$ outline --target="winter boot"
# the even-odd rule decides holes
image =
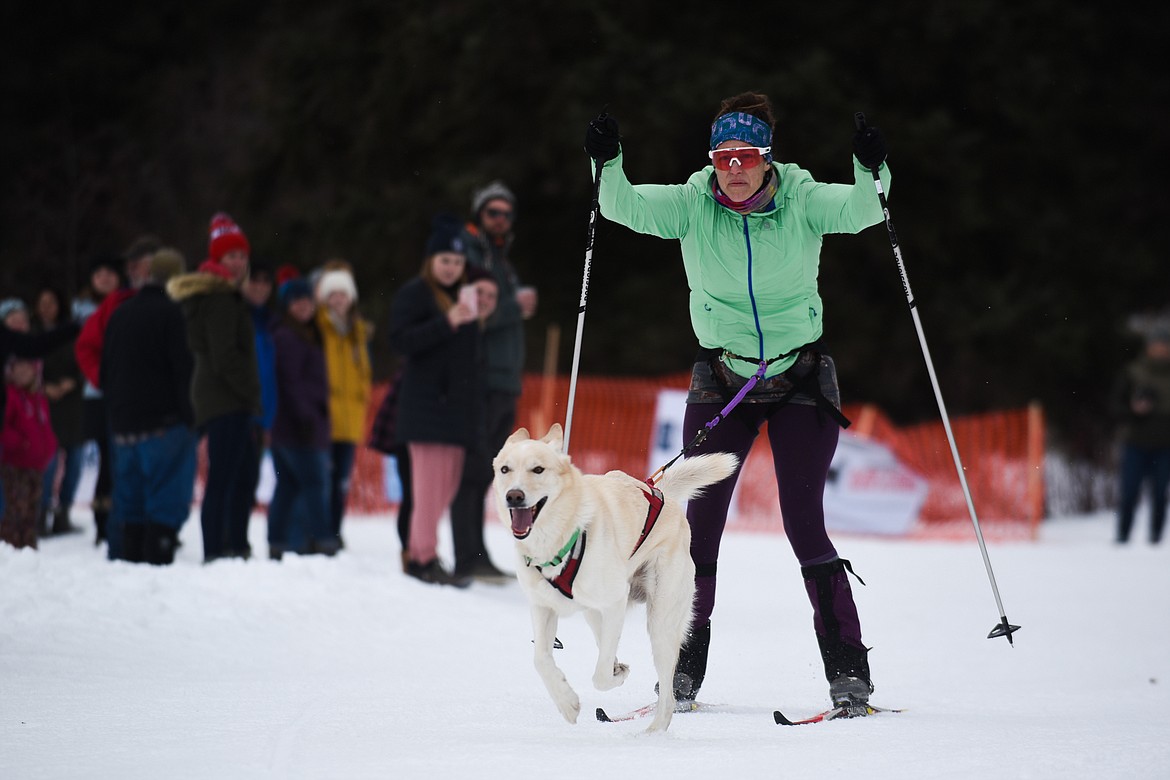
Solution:
[[[72,525],[70,515],[70,507],[64,506],[58,506],[53,513],[53,519],[51,531],[52,535],[65,535],[81,530]]]
[[[421,564],[412,560],[408,561],[406,572],[407,575],[426,583],[453,586],[460,589],[467,588],[471,585],[471,578],[455,575],[445,570],[436,557],[426,564]]]
[[[177,544],[177,531],[163,524],[152,522],[146,522],[144,532],[144,562],[154,565],[169,565],[173,563]]]
[[[323,555],[329,557],[335,556],[340,551],[341,547],[337,537],[330,537],[323,539],[310,539],[307,545],[306,555]]]
[[[145,561],[146,544],[145,523],[124,523],[121,533],[122,537],[121,552],[117,557],[128,562],[140,563]]]
[[[868,661],[868,649],[862,644],[860,625],[846,571],[853,572],[849,562],[841,558],[829,562],[802,568],[806,589],[814,610],[814,626],[827,680],[830,684],[830,696],[835,706],[857,706],[866,703],[873,688]]]
[[[705,677],[711,633],[711,624],[709,620],[701,626],[693,626],[685,639],[681,648],[674,678],[674,693],[677,702],[694,702]]]
[[[48,510],[39,510],[38,517],[36,535],[41,538],[47,537],[51,535],[51,531],[48,520],[49,516]]]
[[[868,650],[840,641],[834,643],[818,636],[819,643],[827,677],[830,684],[830,697],[834,706],[852,706],[865,704],[873,690],[867,656]]]
[[[107,527],[108,519],[111,507],[111,499],[108,497],[98,497],[93,500],[92,506],[95,524],[96,533],[95,538],[95,546],[99,546],[102,542],[107,540]]]

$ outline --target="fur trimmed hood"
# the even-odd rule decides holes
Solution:
[[[237,290],[236,286],[226,279],[215,274],[203,272],[194,272],[173,277],[166,285],[166,291],[173,300],[180,302],[199,295],[214,293],[231,293]]]

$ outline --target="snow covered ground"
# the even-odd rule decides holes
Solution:
[[[652,700],[653,675],[640,606],[631,611],[619,656],[633,667],[625,686],[602,694],[589,686],[595,646],[581,617],[561,623],[558,660],[582,698],[582,715],[575,727],[561,720],[532,667],[528,612],[518,585],[476,585],[465,592],[424,585],[402,576],[393,521],[387,516],[349,519],[346,551],[336,559],[264,560],[264,519],[251,525],[258,560],[201,565],[198,517],[187,523],[177,563],[165,569],[106,562],[87,534],[46,540],[38,553],[0,546],[0,778],[238,778],[611,777],[1162,778],[1170,762],[1170,548],[1111,544],[1111,519],[1105,514],[1047,521],[1040,542],[992,544],[989,551],[1009,619],[1023,626],[1014,645],[984,638],[999,618],[977,546],[972,543],[931,543],[838,536],[838,546],[869,586],[855,586],[877,687],[875,704],[908,709],[900,714],[794,728],[773,725],[773,708],[799,718],[825,708],[827,698],[798,569],[781,535],[731,534],[724,542],[709,675],[700,699],[726,705],[723,712],[677,715],[667,735],[643,735],[646,722],[601,724],[591,716],[598,705],[618,713]],[[497,561],[514,566],[507,531],[493,522],[488,541]]]

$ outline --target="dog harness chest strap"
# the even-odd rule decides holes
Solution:
[[[586,532],[577,528],[568,543],[552,561],[536,566],[538,572],[543,567],[555,566],[564,561],[565,565],[557,576],[551,579],[546,579],[550,585],[567,598],[573,599],[572,586],[580,567],[586,545]],[[566,560],[564,555],[571,553]]]
[[[582,533],[582,529],[576,529],[567,542],[551,560],[535,565],[538,570],[545,567],[553,567],[559,565],[573,549]],[[532,566],[535,560],[530,557],[525,556],[526,565]]]

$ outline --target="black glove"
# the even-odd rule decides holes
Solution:
[[[888,153],[886,142],[879,128],[871,126],[866,126],[856,132],[853,137],[853,148],[854,154],[858,160],[865,168],[873,170],[877,169],[885,159]]]
[[[617,157],[620,147],[620,137],[617,120],[612,116],[602,113],[590,122],[587,128],[584,147],[590,157],[599,163],[603,164]]]

